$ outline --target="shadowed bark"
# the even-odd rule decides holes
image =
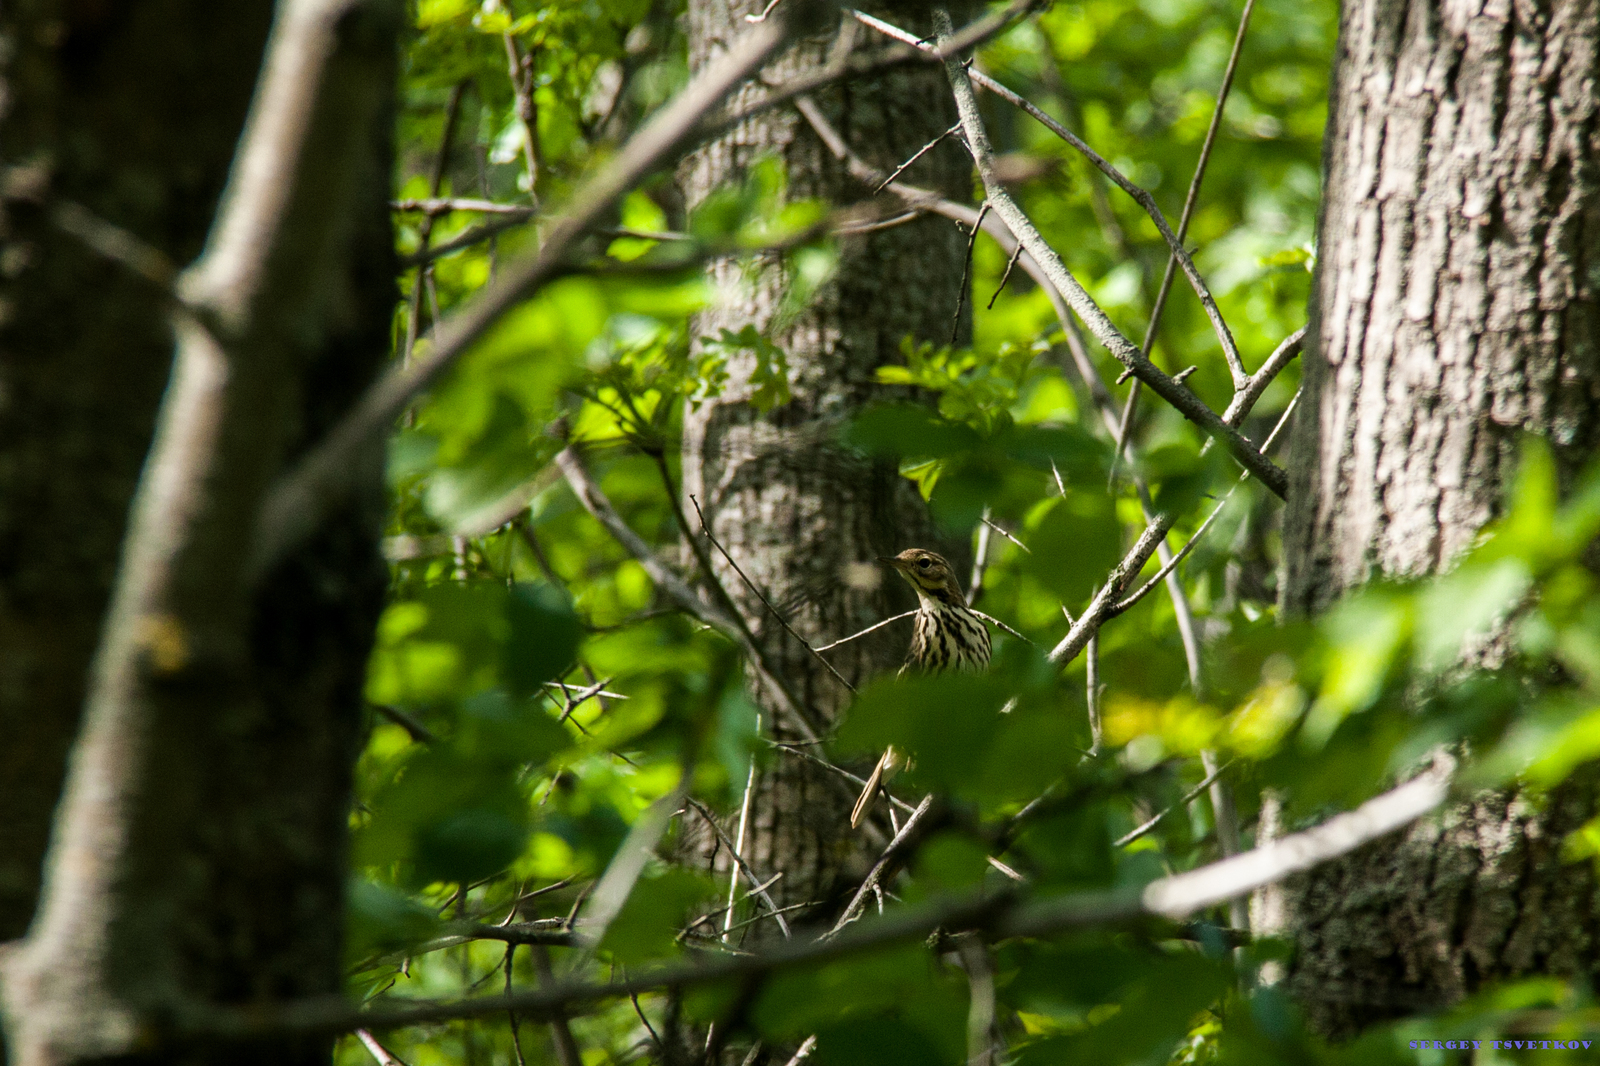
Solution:
[[[35,0],[6,5],[0,23],[7,49],[0,137],[8,175],[1,236],[4,266],[0,274],[0,736],[0,942],[21,937],[33,915],[49,828],[120,552],[127,513],[173,359],[169,312],[157,287],[52,224],[49,209],[64,199],[129,232],[181,265],[200,254],[249,103],[273,7],[269,0],[219,4],[199,0],[137,5],[85,5]]]
[[[753,268],[719,262],[711,276],[730,298],[694,323],[699,338],[754,324],[787,353],[793,401],[764,414],[750,403],[753,358],[735,358],[724,395],[687,413],[682,451],[683,489],[701,500],[711,529],[752,579],[812,644],[827,643],[911,605],[909,591],[890,584],[874,563],[875,557],[937,542],[923,503],[890,463],[869,461],[838,446],[838,432],[867,402],[892,395],[874,380],[876,367],[900,361],[904,337],[949,344],[967,237],[947,220],[930,218],[843,242],[837,272],[805,307],[792,306],[790,264],[769,261]],[[780,906],[833,899],[845,887],[840,876],[865,874],[869,839],[848,829],[854,787],[814,766],[782,754],[756,779],[744,854],[758,875],[785,874],[772,890]],[[927,63],[821,93],[817,102],[861,156],[890,171],[955,123],[955,109],[941,68]],[[789,179],[788,195],[848,203],[869,197],[790,107],[763,114],[696,154],[680,172],[690,206],[743,176],[764,155],[781,159]],[[718,576],[753,623],[764,651],[817,722],[831,722],[850,694],[778,624],[719,558]],[[751,0],[698,0],[689,6],[691,64],[698,67],[740,33],[746,15],[764,6]],[[857,684],[900,664],[909,638],[909,628],[893,626],[829,654],[842,673]],[[912,166],[905,178],[964,201],[970,193],[970,162],[960,144],[947,140]],[[768,70],[770,79],[823,60],[835,44],[832,24],[823,35],[803,40]],[[917,33],[931,33],[926,5],[907,3],[872,9]],[[711,835],[691,821],[684,846],[706,863],[716,851]],[[792,723],[774,719],[774,703],[763,699],[765,730],[787,740],[799,739]],[[961,317],[959,344],[970,339],[970,304]],[[737,834],[738,811],[725,820],[730,839]],[[716,854],[714,866],[726,876],[726,852]],[[848,32],[867,33],[846,18]]]
[[[1326,149],[1326,188],[1306,363],[1306,416],[1296,427],[1285,535],[1284,607],[1313,612],[1369,577],[1431,574],[1448,566],[1498,510],[1525,431],[1551,441],[1566,477],[1594,454],[1600,417],[1600,9],[1593,0],[1565,0],[1545,5],[1360,1],[1343,11]],[[1560,840],[1595,813],[1595,777],[1587,772],[1543,799],[1520,793],[1486,795],[1287,887],[1276,904],[1299,949],[1288,984],[1320,1031],[1344,1036],[1380,1019],[1453,1002],[1489,980],[1535,973],[1588,974],[1600,959],[1600,921],[1593,865],[1560,863]]]
[[[385,4],[278,5],[283,21],[324,27],[278,83],[323,93],[306,114],[304,139],[285,134],[251,166],[236,167],[222,218],[233,220],[243,239],[212,225],[222,161],[231,159],[261,62],[267,5],[144,8],[150,65],[178,56],[172,78],[186,89],[163,98],[135,97],[130,107],[126,69],[110,63],[116,32],[140,15],[100,15],[101,50],[31,56],[26,78],[10,84],[16,116],[60,106],[47,94],[53,79],[77,78],[103,92],[127,139],[189,122],[215,140],[205,167],[159,135],[142,162],[150,216],[85,198],[186,265],[212,230],[200,264],[184,275],[181,297],[200,310],[179,316],[178,360],[168,322],[173,297],[121,266],[100,264],[45,226],[42,216],[83,187],[48,179],[36,195],[40,262],[59,269],[54,314],[74,324],[29,339],[26,358],[78,363],[79,376],[39,375],[30,381],[46,409],[71,411],[76,435],[60,445],[36,430],[18,447],[57,450],[58,477],[114,487],[121,495],[114,522],[96,510],[111,487],[29,516],[30,535],[70,542],[79,518],[97,529],[95,581],[79,599],[82,627],[94,627],[71,669],[56,664],[61,712],[85,718],[54,827],[46,888],[27,937],[4,957],[4,992],[12,1061],[25,1064],[160,1061],[326,1063],[332,1042],[322,1037],[277,1037],[234,1045],[170,1044],[173,1029],[210,1004],[233,1005],[336,992],[342,980],[341,942],[350,777],[361,733],[361,682],[387,573],[376,550],[383,512],[380,450],[361,457],[358,493],[318,527],[317,535],[253,586],[244,571],[263,488],[326,432],[383,365],[396,276],[388,207],[398,8]],[[118,414],[113,399],[125,373],[113,335],[123,329],[141,363],[137,413]],[[113,136],[64,107],[53,118],[67,153]],[[185,68],[189,48],[238,48]],[[125,544],[121,538],[133,476],[141,477]],[[154,405],[161,400],[159,432],[151,445]]]

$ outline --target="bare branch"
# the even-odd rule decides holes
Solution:
[[[1237,460],[1280,498],[1287,492],[1287,476],[1192,392],[1159,369],[1121,333],[1076,280],[996,177],[993,158],[965,66],[953,57],[946,64],[965,132],[991,205],[1106,349],[1182,414],[1212,436],[1222,441]],[[935,17],[943,37],[949,33],[949,18],[936,10]]]
[[[587,471],[574,447],[570,446],[557,455],[556,461],[583,507],[631,554],[642,564],[657,587],[682,609],[721,632],[741,647],[761,681],[774,692],[788,718],[807,740],[818,740],[817,730],[780,677],[771,670],[759,648],[748,635],[743,624],[697,596],[679,576],[664,564],[646,542],[625,523]]]
[[[855,633],[814,649],[818,652],[827,651],[846,643],[855,640],[896,621],[913,616],[917,613],[916,609],[912,609],[883,620]]]
[[[1176,803],[1164,809],[1128,833],[1113,842],[1112,847],[1123,847],[1147,835],[1168,816],[1175,811],[1183,809],[1203,792],[1207,790],[1232,764],[1230,760],[1207,773],[1203,780],[1188,792]]]
[[[1033,641],[998,618],[969,607],[970,612],[1014,637],[1021,640],[1025,643],[1032,645]]]
[[[817,1039],[815,1035],[809,1035],[788,1061],[787,1066],[799,1066],[811,1053],[815,1047]]]
[[[1154,916],[1177,919],[1336,858],[1404,826],[1436,809],[1448,797],[1447,776],[1432,772],[1404,784],[1318,826],[1220,862],[1151,882],[1141,891],[1082,892],[1034,900],[995,890],[906,907],[869,922],[857,922],[829,939],[793,939],[760,953],[667,964],[613,982],[560,984],[550,988],[455,1001],[390,1004],[360,1010],[339,996],[296,1001],[276,1006],[220,1007],[188,1020],[187,1033],[241,1039],[266,1033],[322,1033],[399,1027],[487,1016],[511,1009],[527,1017],[546,1018],[556,1011],[577,1012],[614,999],[663,988],[682,988],[732,980],[751,980],[777,971],[922,939],[937,928],[983,930],[991,937],[1043,937],[1074,929],[1124,923]]]
[[[786,36],[782,18],[758,25],[707,66],[624,145],[618,156],[576,190],[565,212],[552,220],[537,251],[503,269],[496,280],[438,326],[430,351],[408,367],[392,369],[294,471],[276,485],[263,511],[252,551],[251,571],[258,576],[315,527],[330,504],[347,494],[352,460],[383,435],[414,398],[433,383],[506,312],[537,289],[557,270],[572,244],[604,216],[613,204],[690,137],[703,117],[780,46]]]
[[[837,765],[813,755],[798,746],[774,741],[768,741],[772,746],[785,753],[814,763],[830,771],[840,778],[854,784],[858,790],[865,787],[866,780]],[[907,813],[914,811],[913,805],[895,797],[886,787],[881,790],[892,804]],[[851,793],[853,800],[858,793]]]
[[[930,141],[889,174],[872,192],[876,193],[881,192],[887,186],[894,181],[924,155],[960,129],[960,123],[952,126],[938,137]]]
[[[1235,342],[1203,279],[1182,244],[1183,229],[1175,235],[1152,195],[1130,180],[1071,131],[1026,99],[977,69],[969,67],[969,74],[974,84],[994,93],[1027,113],[1078,151],[1109,179],[1138,203],[1152,220],[1167,243],[1173,259],[1179,263],[1200,301],[1231,365],[1240,362]],[[933,46],[921,42],[913,35],[880,19],[851,9],[850,14],[860,22],[892,38],[919,47],[932,56],[936,51]]]
[[[1221,123],[1225,106],[1238,64],[1255,0],[1246,0],[1211,119],[1187,193],[1176,237],[1180,245],[1186,235],[1198,194]],[[1142,348],[1147,357],[1151,353],[1172,284],[1177,258],[1175,254],[1168,261],[1152,310]],[[1113,476],[1119,459],[1128,442],[1139,390],[1137,381],[1130,390],[1121,418],[1112,465]],[[1225,351],[1236,392],[1244,388],[1249,379],[1236,353]]]
[[[380,1066],[407,1066],[404,1062],[390,1052],[366,1029],[357,1029],[355,1035],[369,1051]]]
[[[1152,912],[1177,920],[1217,903],[1223,902],[1350,852],[1369,841],[1400,828],[1442,805],[1448,793],[1448,776],[1432,770],[1344,814],[1337,815],[1318,827],[1291,835],[1245,853],[1187,872],[1153,882],[1142,893],[1142,904]]]
[[[1271,383],[1292,360],[1302,352],[1307,327],[1302,326],[1283,341],[1242,389],[1235,394],[1224,415],[1224,421],[1235,426],[1239,425]]]
[[[794,629],[760,589],[753,583],[738,564],[710,532],[697,499],[691,494],[690,499],[695,509],[702,531],[710,543],[715,547],[744,583],[760,600],[784,630],[810,652],[845,688],[853,693],[857,689],[834,666],[820,655],[817,650]]]
[[[1107,618],[1123,613],[1134,605],[1152,590],[1157,583],[1169,576],[1199,541],[1237,489],[1237,484],[1218,503],[1185,545],[1174,555],[1167,559],[1160,571],[1136,591],[1117,603],[1108,610]],[[1277,437],[1292,415],[1300,397],[1297,393],[1280,417],[1274,428],[1262,445],[1263,454],[1269,452]]]
[[[697,139],[702,142],[720,137],[754,115],[791,102],[833,82],[850,79],[900,66],[942,60],[945,56],[972,48],[1002,33],[1017,19],[1042,6],[1043,0],[1013,0],[1006,7],[983,16],[952,35],[943,46],[922,48],[896,45],[875,53],[844,56],[802,73],[775,87],[761,99],[717,120],[703,123]]]
[[[739,850],[718,825],[712,813],[698,801],[689,796],[686,803],[700,815],[732,857],[736,867],[752,885],[752,894],[757,894],[767,906],[771,914],[776,920],[785,939],[791,938],[791,931],[780,910],[768,892],[768,887],[782,872],[769,881],[763,881],[749,865]]]
[[[391,201],[391,208],[401,212],[419,212],[431,215],[437,215],[454,212],[468,212],[507,216],[522,220],[538,215],[537,209],[524,204],[507,204],[485,199],[463,198],[440,198],[436,191],[434,196],[427,198],[410,198]]]
[[[932,807],[934,796],[930,794],[923,799],[876,861],[849,904],[835,924],[822,939],[825,940],[836,937],[849,925],[858,919],[868,898],[878,886],[886,869],[900,857],[912,832]]]

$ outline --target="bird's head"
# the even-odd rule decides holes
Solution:
[[[931,599],[946,603],[965,604],[964,596],[951,564],[938,553],[918,548],[911,548],[891,557],[880,557],[880,562],[894,569],[917,590],[920,599]]]

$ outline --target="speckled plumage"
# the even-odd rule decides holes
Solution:
[[[920,605],[915,615],[912,641],[901,674],[914,670],[931,674],[952,670],[980,673],[990,665],[992,645],[987,626],[968,606],[952,567],[941,555],[924,549],[909,549],[896,556],[879,560],[895,569],[916,589]],[[881,756],[852,813],[851,827],[859,826],[875,800],[879,788],[906,764],[905,754],[891,746]]]

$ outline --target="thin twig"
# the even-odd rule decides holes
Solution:
[[[979,207],[977,218],[971,228],[964,257],[962,274],[958,287],[957,300],[950,342],[950,346],[954,348],[959,335],[961,316],[965,303],[971,271],[973,253],[977,235],[980,231],[983,219],[990,209],[989,201],[985,200]]]
[[[792,935],[787,923],[782,916],[777,905],[772,899],[766,886],[772,882],[765,881],[757,875],[717,823],[713,815],[703,804],[691,797],[686,797],[686,803],[700,815],[732,857],[739,871],[742,872],[752,887],[752,892],[758,894],[776,920],[786,940]]]
[[[854,685],[850,682],[807,641],[794,629],[760,589],[752,582],[739,565],[709,530],[702,510],[696,497],[692,493],[689,497],[699,519],[701,531],[733,569],[750,591],[756,595],[778,623],[833,675],[846,689],[853,693],[857,691]]]
[[[799,1066],[811,1053],[815,1047],[817,1039],[815,1035],[809,1035],[803,1042],[786,1064],[786,1066]]]
[[[934,797],[929,793],[919,804],[873,865],[844,912],[830,930],[821,939],[826,940],[837,936],[859,917],[867,899],[878,886],[885,870],[899,854],[912,831],[932,807]]]
[[[977,602],[983,591],[983,584],[988,561],[991,539],[992,524],[987,520],[991,509],[985,504],[982,516],[982,522],[979,531],[977,548],[974,559],[972,574],[966,598],[967,605],[970,607]]]
[[[466,212],[496,215],[514,216],[519,219],[526,219],[537,214],[537,209],[524,204],[508,204],[481,198],[441,197],[436,194],[426,198],[407,198],[390,201],[390,205],[393,210],[401,212],[419,212],[431,215],[437,215],[455,212]]]
[[[866,787],[866,780],[833,763],[813,755],[798,746],[775,741],[767,741],[774,747],[786,753],[814,763],[829,770],[843,779],[853,783],[858,789]],[[883,793],[893,805],[908,813],[915,809],[911,804],[896,797],[886,787],[882,787]]]
[[[741,800],[739,820],[733,852],[736,857],[741,854],[745,846],[756,775],[756,761],[752,750],[746,781]],[[738,880],[739,864],[736,863],[729,876],[728,903],[727,914],[723,929],[724,941],[731,930]],[[755,734],[760,735],[760,718],[758,713]]]
[[[1235,353],[1230,359],[1238,359],[1235,342],[1210,293],[1187,251],[1183,249],[1180,236],[1174,234],[1151,194],[1130,180],[1071,131],[1032,103],[979,70],[970,67],[968,72],[973,83],[993,93],[1030,115],[1084,156],[1102,173],[1138,203],[1155,224],[1173,256],[1177,258],[1202,305],[1224,351]],[[852,17],[887,36],[922,49],[929,55],[936,54],[937,48],[922,43],[912,34],[863,12],[850,10]]]
[[[911,609],[892,616],[855,633],[814,649],[819,653],[830,650],[851,641],[855,640],[892,623],[912,616],[917,613],[917,609]]]
[[[1156,367],[1116,327],[1068,269],[997,178],[988,139],[965,66],[954,57],[945,62],[966,135],[990,204],[1097,338],[1118,361],[1131,368],[1155,392],[1204,431],[1224,442],[1237,461],[1282,499],[1287,491],[1287,474],[1260,453],[1238,432],[1187,388]],[[936,8],[935,19],[943,39],[950,33],[950,18]]]
[[[999,296],[1003,291],[1019,258],[1023,251],[1020,242],[1009,257],[1001,279],[995,291],[988,302],[986,309],[992,310]]]
[[[1103,730],[1100,706],[1100,691],[1101,685],[1099,671],[1098,634],[1089,638],[1085,652],[1086,674],[1086,698],[1087,714],[1091,736],[1090,756],[1098,755],[1103,745]]]
[[[1255,0],[1246,0],[1209,125],[1187,193],[1176,235],[1177,246],[1181,247],[1186,236],[1201,185],[1220,126],[1243,46]],[[1142,349],[1147,359],[1151,353],[1171,287],[1178,258],[1175,252],[1168,260],[1147,327]],[[1136,382],[1130,390],[1120,423],[1112,465],[1113,478],[1117,462],[1126,446],[1140,386]],[[1224,351],[1236,391],[1242,391],[1250,380],[1235,349],[1225,346]]]
[[[438,151],[430,177],[430,197],[439,197],[447,169],[461,104],[467,83],[463,80],[453,88],[445,110],[445,120]],[[402,365],[409,364],[420,333],[421,305],[430,267],[425,262],[417,268],[407,306],[406,332],[401,353]],[[435,221],[435,214],[430,212],[423,218],[419,233],[419,252],[425,255],[430,244]]]
[[[526,1061],[520,1043],[520,1020],[514,1010],[509,1010],[507,1014],[513,1052],[516,1063],[520,1066],[526,1066]],[[516,944],[507,944],[503,962],[505,979],[504,986],[504,993],[509,995],[513,990],[513,975]]]
[[[874,194],[878,193],[894,181],[924,155],[946,139],[959,131],[960,127],[959,121],[936,138],[926,144],[892,172],[873,190]]]
[[[720,916],[726,916],[742,901],[755,898],[757,890],[768,889],[784,876],[780,871],[762,883],[747,890],[742,898],[735,893],[729,904],[703,914],[688,922],[678,935],[680,940],[696,927]],[[733,868],[735,889],[737,889],[739,870],[736,864]],[[793,908],[786,907],[781,909],[787,912]],[[720,839],[718,849],[720,851]]]
[[[685,611],[721,632],[740,646],[762,683],[773,692],[787,718],[806,740],[818,740],[818,732],[789,688],[771,667],[760,647],[755,643],[741,617],[734,617],[697,596],[679,576],[664,564],[646,542],[624,522],[602,490],[589,473],[577,451],[571,445],[556,456],[555,461],[584,508],[643,565],[656,586]]]
[[[528,182],[528,195],[534,206],[538,204],[537,186],[541,168],[538,139],[537,97],[534,91],[534,55],[531,51],[526,55],[522,54],[512,33],[507,32],[502,35],[508,63],[508,72],[513,91],[515,113],[522,128],[525,166]]]
[[[355,1035],[381,1066],[406,1066],[405,1062],[390,1052],[366,1029],[356,1029]]]
[[[1220,501],[1182,548],[1169,559],[1157,573],[1136,591],[1109,608],[1108,618],[1120,614],[1133,606],[1153,589],[1156,584],[1167,578],[1195,546],[1217,517],[1237,489],[1236,484]],[[1299,397],[1298,392],[1286,407],[1272,431],[1262,445],[1263,453],[1269,451],[1297,405]]]
[[[1228,769],[1233,765],[1234,760],[1230,760],[1208,773],[1202,781],[1186,793],[1179,801],[1164,809],[1136,828],[1113,842],[1112,847],[1123,847],[1147,835],[1168,816],[1174,812],[1185,808],[1212,785]]]
[[[372,709],[376,713],[404,729],[414,741],[421,743],[434,743],[438,737],[415,717],[400,709],[388,705],[372,704]]]
[[[629,997],[637,1015],[659,1051],[663,1056],[665,1062],[666,1046],[644,1013],[640,1004],[636,993],[631,993]]]
[[[319,997],[275,1005],[216,1006],[190,1020],[184,1031],[194,1037],[247,1039],[261,1036],[392,1028],[495,1015],[512,1008],[526,1017],[545,1018],[558,1009],[573,1014],[617,998],[648,991],[759,979],[767,974],[926,938],[933,929],[984,929],[991,937],[1044,937],[1073,929],[1102,927],[1156,915],[1176,920],[1348,853],[1437,809],[1450,795],[1448,775],[1433,770],[1318,825],[1236,856],[1151,882],[1140,891],[1089,891],[1033,898],[986,888],[980,893],[941,898],[903,908],[871,922],[860,922],[826,941],[796,938],[755,954],[664,964],[613,982],[564,984],[550,988],[454,1001],[416,1002],[354,1009],[341,997]]]
[[[985,514],[980,520],[986,525],[993,529],[1026,553],[1031,554],[1031,550],[1012,534],[994,522]]]
[[[978,610],[969,608],[970,612],[998,628],[1030,645],[1034,642],[1018,631],[999,619]]]

